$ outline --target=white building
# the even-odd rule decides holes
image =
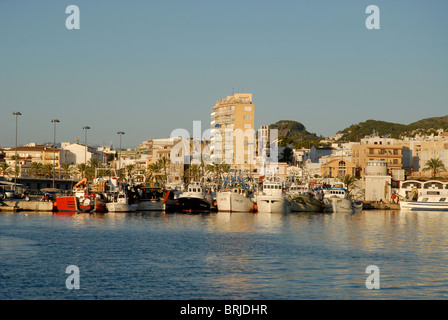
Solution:
[[[83,163],[88,163],[91,158],[97,159],[102,164],[104,160],[104,153],[97,150],[97,148],[90,146],[86,146],[82,144],[76,143],[66,142],[62,142],[61,145],[61,163],[68,163],[72,165],[75,165]]]

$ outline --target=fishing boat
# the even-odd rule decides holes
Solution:
[[[160,185],[156,184],[153,185],[149,183],[143,183],[135,187],[137,191],[138,204],[137,211],[164,211],[164,190]]]
[[[171,206],[170,209],[165,210],[169,212],[192,213],[201,213],[214,211],[216,209],[212,202],[213,200],[210,194],[205,191],[205,187],[198,183],[194,182],[189,185],[186,191],[179,196],[174,206]]]
[[[179,198],[179,197],[182,193],[182,191],[177,189],[178,188],[169,188],[165,193],[163,203],[165,212],[174,212],[176,207],[176,204]]]
[[[291,212],[323,212],[325,207],[322,201],[316,198],[315,192],[313,190],[308,184],[297,184],[293,183],[288,189],[287,194],[289,200],[291,204]]]
[[[350,198],[346,189],[341,187],[331,187],[327,189],[323,189],[323,201],[325,208],[325,212],[332,213],[344,212],[345,213],[352,213],[361,212],[363,204],[359,201],[354,201],[356,200]]]
[[[121,190],[114,195],[112,195],[111,201],[110,201],[106,204],[108,212],[133,212],[137,211],[138,205],[137,203],[133,203],[132,199],[129,195],[129,193],[125,190]]]
[[[287,197],[283,194],[283,186],[281,182],[275,181],[264,181],[262,190],[261,194],[257,195],[256,201],[257,207],[257,212],[265,212],[269,213],[274,212],[287,212],[291,211],[291,204]]]
[[[294,196],[289,196],[289,200],[291,203],[291,211],[294,212],[323,212],[325,208],[325,206],[322,201],[320,201],[312,196],[302,195],[296,195]]]
[[[73,189],[72,195],[66,196],[60,196],[56,197],[56,202],[55,207],[57,212],[84,212],[88,213],[93,212],[106,212],[107,208],[106,207],[107,200],[102,194],[96,193],[91,192],[87,178],[84,178],[75,185]]]
[[[288,189],[286,193],[287,193],[288,196],[296,196],[300,195],[311,196],[315,195],[311,187],[307,184],[299,184],[293,183]]]
[[[241,170],[238,170],[239,175],[237,175],[237,170],[231,169],[228,174],[223,183],[220,190],[216,193],[216,197],[217,207],[218,211],[229,212],[253,212],[255,203],[254,202],[254,195],[253,193],[244,182],[242,177]]]

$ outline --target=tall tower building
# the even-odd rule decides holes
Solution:
[[[245,169],[249,169],[251,165],[255,163],[255,150],[254,111],[255,107],[252,101],[252,94],[248,93],[237,93],[220,100],[212,107],[211,120],[211,157],[213,162],[218,163],[224,162],[234,168]]]

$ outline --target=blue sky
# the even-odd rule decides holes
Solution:
[[[329,136],[352,124],[371,119],[408,124],[423,118],[448,115],[448,1],[310,0],[304,1],[228,0],[104,1],[50,0],[46,1],[0,0],[0,146],[13,146],[15,142],[15,119],[11,112],[19,110],[19,144],[53,141],[53,126],[50,120],[56,118],[61,121],[57,127],[57,141],[75,141],[76,136],[84,139],[83,125],[93,128],[87,133],[89,142],[100,145],[118,144],[117,131],[124,131],[123,146],[134,147],[149,138],[168,137],[173,129],[184,128],[192,133],[193,121],[201,120],[204,130],[209,128],[211,108],[216,101],[235,92],[252,92],[256,110],[255,127],[286,119],[300,121],[311,132]],[[367,30],[365,8],[372,3],[380,8],[381,30]],[[67,30],[65,8],[73,4],[80,8],[80,30]]]

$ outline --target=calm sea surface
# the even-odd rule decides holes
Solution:
[[[411,213],[375,210],[354,214],[322,214],[294,213],[286,214],[218,213],[189,215],[154,212],[123,214],[114,213],[65,215],[46,213],[0,213],[0,299],[150,299],[154,300],[205,299],[294,300],[303,299],[448,299],[448,213],[428,212]],[[366,267],[375,264],[379,269],[380,290],[366,289]],[[80,290],[66,288],[66,267],[76,264],[80,273]]]

